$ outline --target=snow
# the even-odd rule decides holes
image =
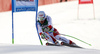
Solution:
[[[100,36],[100,15],[99,17],[100,11],[100,6],[99,0],[94,0],[95,18],[94,17],[93,12],[93,8],[92,4],[88,4],[84,5],[85,4],[79,5],[79,18],[77,14],[78,12],[78,3],[77,1],[67,2],[58,3],[50,5],[39,6],[39,11],[41,10],[46,12],[46,14],[52,17],[53,24],[55,28],[57,28],[60,33],[76,37],[92,45],[93,46],[90,46],[75,39],[65,36],[61,35],[64,37],[73,41],[78,45],[87,49],[72,48],[68,47],[60,47],[56,46],[56,47],[49,46],[45,46],[45,43],[47,41],[42,40],[44,45],[44,46],[41,46],[37,33],[35,25],[35,12],[20,12],[14,13],[14,37],[15,43],[16,44],[12,45],[12,20],[11,11],[5,12],[0,13],[0,43],[0,53],[4,54],[34,54],[32,53],[41,54],[39,53],[44,54],[50,53],[61,54],[66,54],[64,53],[72,54],[76,53],[77,54],[100,54]]]
[[[60,46],[62,47],[55,46],[57,47],[51,46],[47,46],[33,45],[11,45],[7,44],[9,45],[2,45],[4,46],[0,45],[0,53],[3,54],[7,54],[5,53],[10,54],[68,54],[66,53],[71,54],[75,54],[73,53],[80,54],[92,54],[97,53],[95,54],[100,54],[100,50],[89,49],[85,49],[75,48],[66,47]]]

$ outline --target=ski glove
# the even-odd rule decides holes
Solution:
[[[49,32],[50,30],[49,26],[48,28],[47,26],[45,29],[44,27],[44,32]]]
[[[45,34],[43,32],[41,35],[42,40],[43,39],[45,39]]]
[[[48,38],[47,34],[44,32],[41,34],[41,38],[44,39]]]

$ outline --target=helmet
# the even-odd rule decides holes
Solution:
[[[46,15],[44,11],[40,11],[38,12],[38,16],[37,16],[39,21],[44,21],[46,17]]]

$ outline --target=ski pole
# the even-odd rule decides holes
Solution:
[[[92,46],[92,45],[88,43],[77,38],[73,36],[63,34],[59,34],[61,35],[73,38],[86,44],[90,46]],[[51,31],[49,32],[53,32],[55,31]]]
[[[92,46],[92,45],[88,43],[77,38],[69,35],[61,34],[59,35],[61,35],[70,37],[80,41],[84,43],[90,45],[88,46]]]

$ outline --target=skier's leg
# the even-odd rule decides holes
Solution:
[[[56,39],[69,44],[69,41],[71,41],[63,37],[61,37],[59,33],[55,27],[54,30],[53,35],[55,38]]]
[[[67,43],[69,43],[70,40],[65,38],[66,37],[61,37],[60,35],[56,35],[55,38],[60,41]]]
[[[44,39],[47,40],[49,42],[54,43],[52,44],[57,44],[58,43],[56,39],[48,34],[46,32],[45,34],[46,38]]]
[[[61,35],[56,35],[55,37],[56,39],[65,43],[70,44],[75,46],[76,44],[70,40],[64,37],[59,36]]]
[[[54,39],[56,39],[68,44],[72,44],[75,45],[73,44],[77,45],[75,43],[68,39],[64,37],[61,37],[58,31],[56,31],[58,30],[54,28],[53,36],[56,38]]]

